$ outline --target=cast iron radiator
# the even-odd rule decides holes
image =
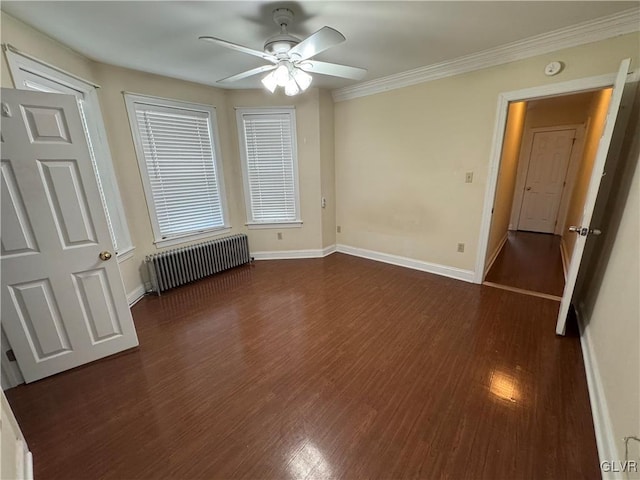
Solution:
[[[251,262],[248,243],[248,238],[244,233],[180,248],[169,250],[161,253],[150,255],[145,258],[148,269],[153,291],[159,294],[164,291],[246,263]]]

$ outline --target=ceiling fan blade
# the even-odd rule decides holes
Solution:
[[[217,83],[229,83],[249,77],[255,75],[272,70],[276,69],[278,65],[264,65],[244,72],[227,77],[217,81]]]
[[[274,56],[262,51],[255,50],[247,47],[223,40],[215,37],[209,36],[200,36],[199,39],[215,43],[224,47],[239,51],[248,54],[262,58],[269,61],[273,63],[277,63],[278,59]]]
[[[290,58],[299,61],[308,59],[329,48],[344,42],[346,39],[341,33],[331,27],[325,26],[308,37],[288,51]]]
[[[366,75],[367,70],[362,68],[343,65],[312,60],[308,60],[303,62],[297,63],[298,67],[307,72],[339,77],[357,80],[361,79]]]

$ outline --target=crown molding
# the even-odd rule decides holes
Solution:
[[[372,95],[383,92],[499,65],[527,58],[598,41],[634,32],[640,30],[640,8],[633,8],[619,13],[556,30],[458,58],[422,67],[334,90],[331,94],[336,102]]]

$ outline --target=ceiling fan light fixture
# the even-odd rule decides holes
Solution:
[[[278,85],[277,81],[275,77],[275,71],[274,73],[273,71],[268,74],[261,80],[265,88],[273,94],[275,90]]]
[[[290,75],[289,66],[283,61],[276,69],[273,73],[276,82],[278,86],[285,87],[290,79]]]
[[[312,81],[312,76],[306,72],[299,68],[294,68],[292,76],[302,91],[305,91],[310,85]]]
[[[296,81],[292,78],[290,78],[289,82],[286,84],[285,89],[285,94],[288,96],[294,96],[300,93],[300,89]]]
[[[308,73],[358,80],[362,79],[367,73],[366,69],[359,68],[313,60],[315,56],[334,46],[342,43],[347,39],[338,31],[326,25],[302,40],[288,33],[287,29],[294,17],[293,11],[287,8],[276,8],[273,12],[273,20],[280,28],[280,33],[268,38],[261,51],[211,36],[200,36],[199,38],[221,46],[260,58],[270,63],[217,81],[226,84],[271,71],[268,75],[262,78],[262,82],[267,90],[274,93],[278,86],[283,87],[288,95],[294,95],[309,88],[313,77]]]

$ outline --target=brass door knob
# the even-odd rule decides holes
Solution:
[[[112,253],[108,251],[102,251],[104,252],[100,252],[99,256],[101,260],[106,261],[112,258]]]

